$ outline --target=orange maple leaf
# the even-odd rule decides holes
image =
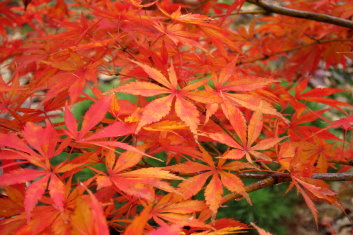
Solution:
[[[116,160],[115,151],[109,151],[106,155],[106,163],[108,170],[108,175],[101,175],[97,176],[97,180],[98,188],[109,187],[114,185],[118,190],[132,196],[138,197],[153,201],[155,197],[154,187],[161,189],[168,192],[172,192],[176,190],[166,182],[162,181],[163,179],[176,180],[183,180],[183,178],[177,176],[167,171],[157,167],[143,168],[129,171],[129,169],[137,164],[142,159],[143,155],[135,152],[129,152],[129,151],[122,153]]]
[[[177,116],[189,126],[191,131],[195,134],[197,133],[197,128],[200,122],[199,117],[199,112],[194,104],[190,100],[203,103],[213,103],[219,101],[218,97],[211,93],[204,90],[197,90],[200,86],[204,85],[205,81],[199,81],[188,85],[182,88],[179,87],[178,80],[173,65],[173,63],[169,69],[169,79],[166,78],[160,71],[145,64],[135,61],[131,61],[143,69],[156,83],[138,81],[129,83],[118,88],[110,90],[109,92],[123,92],[135,95],[148,96],[167,95],[156,99],[147,104],[144,108],[141,119],[136,129],[136,133],[144,126],[151,123],[159,121],[170,112],[174,99],[175,101],[174,109]]]
[[[211,181],[207,185],[204,193],[207,203],[214,214],[216,214],[221,204],[223,192],[223,186],[232,192],[240,194],[251,204],[250,198],[249,197],[245,190],[244,185],[239,177],[229,172],[230,171],[238,171],[245,168],[252,168],[252,166],[246,163],[236,162],[232,162],[226,163],[226,159],[221,158],[215,163],[212,157],[200,146],[201,151],[198,156],[192,156],[197,158],[204,163],[201,163],[193,161],[189,161],[171,166],[166,167],[166,169],[176,172],[190,174],[197,174],[189,178],[183,182],[178,186],[178,191],[187,199],[198,193],[205,184],[208,178],[211,177]]]
[[[263,124],[262,110],[260,105],[257,111],[253,114],[247,127],[246,121],[241,111],[237,107],[232,107],[231,110],[228,110],[230,123],[233,129],[240,140],[238,142],[227,134],[223,132],[211,133],[205,134],[210,138],[219,142],[227,145],[234,148],[226,153],[223,157],[227,159],[240,159],[245,156],[248,161],[252,162],[251,156],[255,156],[257,159],[272,160],[260,151],[266,150],[271,148],[286,137],[278,138],[267,138],[260,141],[254,145],[255,142],[258,138],[262,132]]]

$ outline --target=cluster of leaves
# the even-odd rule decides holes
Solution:
[[[350,104],[333,99],[331,95],[345,90],[330,88],[310,88],[310,74],[314,73],[321,59],[329,66],[346,65],[352,49],[352,29],[305,19],[276,15],[254,17],[249,25],[231,26],[246,1],[238,0],[229,5],[214,0],[198,1],[192,5],[165,0],[149,2],[133,0],[116,1],[104,0],[91,1],[35,0],[24,1],[25,7],[11,1],[2,1],[0,11],[0,61],[10,74],[0,78],[0,159],[2,163],[0,210],[0,234],[109,234],[109,228],[127,234],[230,234],[254,228],[263,234],[267,233],[254,224],[248,225],[234,219],[215,219],[222,205],[235,198],[244,198],[251,205],[251,197],[248,193],[257,189],[254,185],[245,185],[242,179],[255,173],[272,180],[260,182],[256,185],[286,181],[302,195],[317,221],[317,216],[314,201],[328,202],[343,209],[335,193],[319,174],[330,172],[347,172],[352,166],[353,156],[347,135],[352,129],[353,116],[349,114]],[[286,0],[286,7],[302,10],[310,10],[347,19],[352,17],[352,1],[298,1]],[[93,103],[80,120],[73,115],[72,108],[75,104],[88,101]],[[102,77],[111,79],[116,88],[101,91],[99,83]],[[334,121],[324,114],[331,109],[337,109],[342,118]],[[263,65],[283,63],[272,72]],[[324,104],[314,111],[309,105],[314,102]],[[313,121],[324,122],[324,128],[310,125]],[[331,130],[344,129],[341,135],[333,135]]]

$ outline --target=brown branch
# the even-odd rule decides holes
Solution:
[[[248,173],[238,173],[237,176],[241,178],[258,179],[264,179],[269,177],[286,178],[290,178],[290,175],[287,173],[280,173],[268,174],[264,174]]]
[[[245,189],[247,193],[248,193],[264,188],[268,187],[275,184],[276,182],[275,178],[273,177],[269,177],[262,180],[256,182],[252,184],[245,186]],[[242,195],[234,193],[227,194],[229,195],[224,196],[221,203],[223,204],[235,199],[239,199],[242,198]],[[278,180],[277,182],[279,183]],[[289,178],[288,179],[289,181]]]
[[[256,182],[246,186],[245,187],[246,192],[248,193],[277,184],[290,181],[291,178],[289,174],[284,173],[264,174],[255,174],[243,173],[237,175],[240,177],[244,177],[249,176],[249,178],[261,178],[263,179]],[[353,172],[347,172],[343,173],[314,173],[312,177],[314,179],[318,179],[326,181],[353,181]],[[242,198],[242,195],[234,193],[230,193],[222,198],[222,204],[230,201],[236,199]]]
[[[241,141],[240,140],[236,135],[229,131],[226,127],[221,121],[222,120],[218,119],[215,115],[213,115],[210,117],[210,121],[211,120],[217,125],[230,137],[237,143],[240,145],[242,145]],[[267,170],[271,170],[267,165],[262,162],[256,162],[256,164],[260,166],[262,169]],[[205,117],[206,113],[206,112],[204,108],[198,105],[196,105],[197,108]]]
[[[276,13],[282,15],[290,16],[298,18],[302,18],[304,19],[327,23],[352,29],[353,29],[353,21],[348,20],[333,16],[325,14],[310,12],[293,9],[273,5],[269,4],[262,0],[247,0],[247,2],[254,4],[264,9],[265,10]]]
[[[317,173],[313,174],[312,178],[314,179],[318,179],[326,181],[353,181],[353,172],[345,172],[343,173]]]

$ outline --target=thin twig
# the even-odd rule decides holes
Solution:
[[[245,186],[245,189],[247,193],[249,193],[275,184],[276,182],[275,178],[273,177],[269,177],[262,180],[256,182],[252,184]],[[234,193],[230,193],[223,197],[222,201],[221,203],[223,204],[235,199],[242,198],[242,195]],[[288,179],[289,181],[289,178]]]
[[[254,14],[263,14],[268,12],[269,11],[260,10],[257,10],[253,11],[242,11],[236,12],[229,14],[222,14],[210,16],[216,18],[221,17],[235,15],[242,15],[251,14],[249,15]]]

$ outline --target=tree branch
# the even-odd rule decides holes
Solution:
[[[353,181],[353,172],[346,172],[342,173],[314,173],[312,177],[314,179],[318,179],[326,181]]]
[[[249,185],[245,186],[246,192],[250,193],[251,192],[277,184],[290,181],[291,178],[289,174],[284,173],[264,174],[255,174],[243,173],[238,175],[239,177],[246,178],[261,178],[263,179]],[[353,181],[353,172],[347,172],[343,173],[314,173],[312,177],[314,179],[318,179],[326,181]],[[235,199],[242,198],[242,195],[234,193],[230,193],[222,198],[222,204],[230,201]]]
[[[285,181],[279,182],[277,181],[279,180],[275,180],[275,178],[270,176],[262,180],[256,182],[252,184],[245,186],[246,192],[249,193],[275,184],[284,182]],[[235,193],[231,193],[225,196],[224,196],[221,203],[223,204],[235,199],[239,199],[242,198],[242,195]],[[289,179],[290,178],[285,178],[288,179],[287,181],[289,181]]]
[[[304,11],[293,9],[286,8],[284,7],[267,4],[265,1],[261,0],[247,0],[247,2],[254,4],[264,9],[265,10],[276,13],[282,15],[290,16],[298,18],[300,18],[322,22],[331,24],[348,28],[353,29],[353,21],[348,20],[333,16],[330,15],[311,12]]]

